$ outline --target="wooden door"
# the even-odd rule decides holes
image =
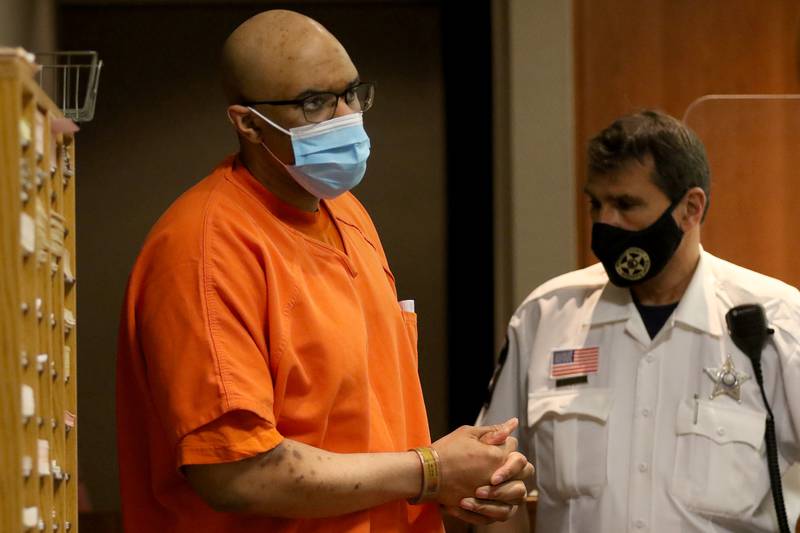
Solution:
[[[585,181],[586,141],[618,116],[646,108],[658,108],[680,118],[695,99],[708,94],[765,93],[800,93],[800,4],[794,0],[703,0],[575,0],[575,50],[576,98],[578,255],[583,266],[596,261],[590,250],[590,227],[588,205],[581,190]],[[793,213],[792,194],[783,194],[790,184],[791,160],[786,149],[799,137],[781,137],[793,120],[774,109],[740,109],[733,116],[713,106],[703,109],[703,134],[712,164],[714,197],[704,236],[708,248],[724,257],[796,284],[800,283],[798,256],[793,250],[791,223],[800,221]],[[744,146],[758,158],[760,170],[744,180],[738,149]],[[707,129],[708,124],[720,120],[724,114],[726,123],[736,128],[736,135],[723,140]],[[779,187],[765,188],[767,172],[772,186],[778,179],[771,176],[783,171]],[[775,146],[767,146],[763,138],[784,139]],[[795,114],[794,127],[800,123]]]
[[[686,123],[700,136],[706,146],[712,173],[711,207],[703,231],[702,240],[706,249],[717,255],[740,265],[777,278],[800,287],[800,253],[797,246],[797,232],[800,216],[797,206],[800,201],[800,164],[800,94],[793,97],[760,97],[704,98],[691,107],[685,118]]]

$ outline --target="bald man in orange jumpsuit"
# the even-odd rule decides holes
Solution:
[[[152,229],[131,273],[120,327],[117,388],[118,438],[124,521],[128,532],[349,532],[442,531],[440,509],[475,524],[507,519],[525,497],[524,480],[533,468],[516,450],[515,419],[495,427],[463,427],[431,444],[417,368],[416,314],[397,300],[393,277],[374,226],[364,208],[349,191],[363,176],[370,148],[361,117],[371,104],[375,87],[363,82],[342,45],[318,23],[295,12],[269,10],[246,21],[226,40],[222,55],[229,116],[240,141],[240,151],[222,162],[210,175],[177,199]]]

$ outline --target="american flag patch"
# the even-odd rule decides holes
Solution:
[[[558,379],[577,376],[582,376],[598,372],[599,347],[585,347],[587,348],[555,350],[552,355],[551,372],[550,379]]]

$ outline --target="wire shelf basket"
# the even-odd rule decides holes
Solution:
[[[56,52],[37,53],[36,58],[41,67],[38,73],[38,82],[43,89],[60,108],[66,117],[76,122],[87,122],[93,119],[95,110],[100,74],[103,64],[95,51],[64,51]]]

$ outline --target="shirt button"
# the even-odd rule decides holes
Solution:
[[[643,473],[647,472],[648,470],[648,465],[644,463],[640,463],[638,466],[639,471]]]
[[[724,427],[719,427],[717,430],[717,434],[720,436],[724,436],[726,433],[726,431]]]
[[[638,529],[644,529],[646,525],[644,521],[642,520],[637,520],[634,522],[634,526]]]
[[[641,411],[642,416],[646,418],[650,416],[650,410],[646,408]]]
[[[652,355],[648,355],[646,356],[646,360],[648,363],[652,363],[654,360],[654,356]]]

